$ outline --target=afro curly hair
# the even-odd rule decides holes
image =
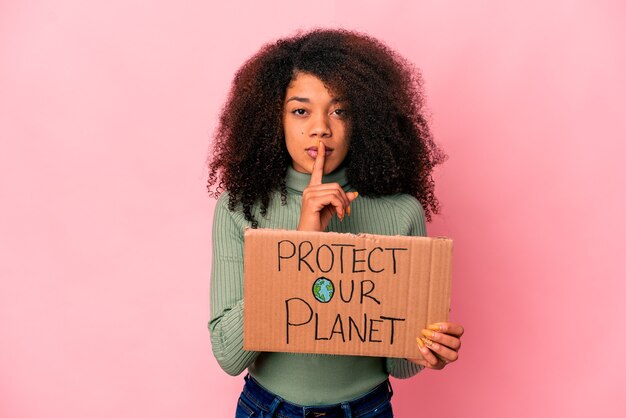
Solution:
[[[298,73],[309,73],[320,79],[329,90],[342,97],[349,106],[350,148],[345,163],[349,183],[363,195],[376,196],[405,193],[416,197],[422,205],[427,220],[440,209],[434,191],[433,168],[447,157],[434,142],[425,116],[422,75],[415,66],[380,41],[362,33],[341,29],[316,29],[266,44],[236,72],[226,103],[222,108],[215,136],[213,153],[209,157],[208,189],[210,196],[217,197],[226,189],[229,193],[229,209],[233,211],[240,205],[246,219],[256,228],[257,223],[252,214],[253,204],[260,203],[260,215],[265,216],[273,192],[279,191],[283,205],[286,201],[285,175],[291,160],[286,148],[282,118],[286,89]]]

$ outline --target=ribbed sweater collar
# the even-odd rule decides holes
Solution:
[[[297,171],[289,165],[286,176],[286,187],[292,191],[301,194],[305,188],[309,185],[311,175],[307,173],[302,173]],[[346,171],[346,167],[341,167],[330,173],[323,176],[323,183],[337,183],[344,189],[349,189]]]

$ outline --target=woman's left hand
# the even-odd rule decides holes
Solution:
[[[431,324],[421,331],[423,336],[416,339],[424,359],[408,359],[415,363],[431,369],[439,370],[458,359],[458,352],[461,346],[461,341],[460,339],[464,332],[464,328],[459,324],[448,322],[440,322]]]

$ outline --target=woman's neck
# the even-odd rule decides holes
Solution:
[[[297,171],[291,166],[289,165],[286,176],[286,187],[293,191],[301,194],[305,188],[309,185],[311,175],[308,173],[302,173]],[[346,172],[346,166],[341,166],[334,171],[323,176],[323,183],[338,183],[341,187],[345,189],[349,187]]]

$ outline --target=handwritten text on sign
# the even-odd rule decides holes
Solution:
[[[400,237],[272,230],[246,230],[244,256],[244,348],[250,350],[369,355],[397,357],[420,357],[414,340],[426,323],[447,319],[449,307],[451,240],[416,237]]]

